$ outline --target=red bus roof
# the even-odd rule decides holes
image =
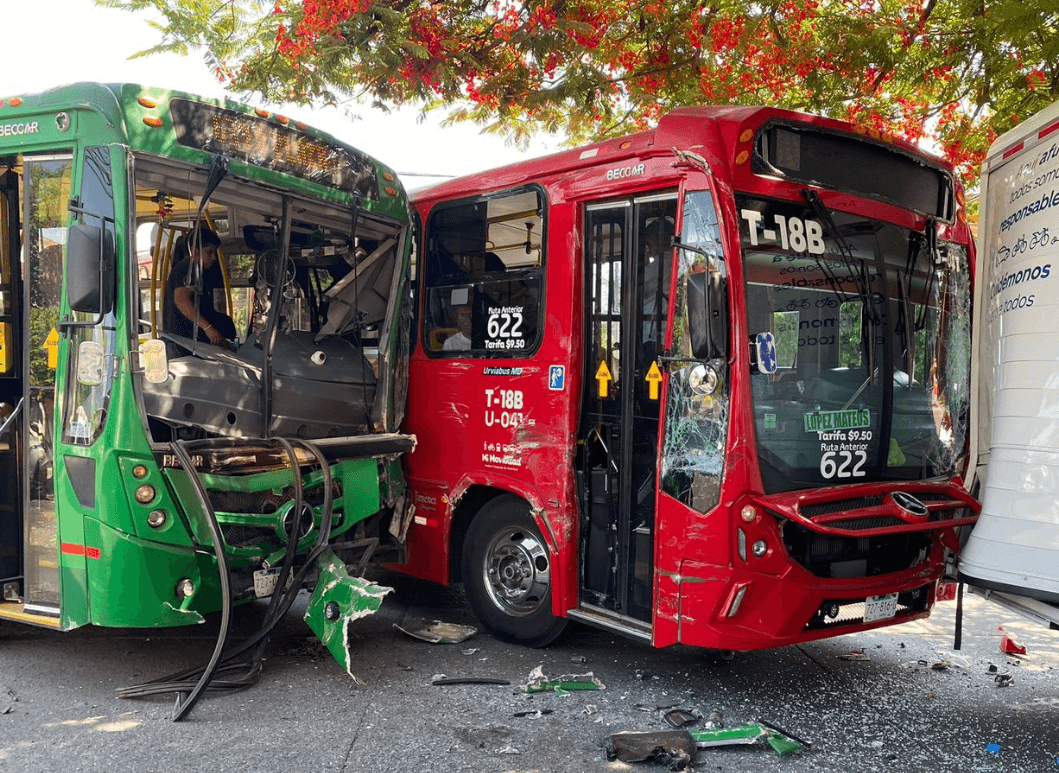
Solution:
[[[911,144],[850,123],[805,113],[763,106],[704,106],[678,108],[661,117],[656,128],[645,132],[613,138],[465,176],[424,188],[410,195],[414,201],[465,195],[470,190],[488,190],[514,186],[548,175],[558,175],[627,158],[637,158],[669,154],[673,148],[690,149],[704,145],[712,139],[722,145],[713,144],[714,153],[722,147],[734,148],[739,136],[746,127],[755,129],[771,118],[781,118],[833,131],[859,135],[870,141],[886,144],[933,166],[948,168],[943,160]]]

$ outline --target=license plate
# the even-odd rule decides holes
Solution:
[[[274,592],[278,583],[281,567],[274,567],[266,570],[256,570],[253,575],[255,596],[261,598],[271,596]]]
[[[898,593],[892,593],[884,595],[868,597],[865,602],[865,610],[863,618],[864,623],[882,620],[889,619],[895,616],[897,603]]]

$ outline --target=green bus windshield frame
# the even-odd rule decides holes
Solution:
[[[366,157],[348,148],[314,137],[303,131],[282,126],[256,116],[183,98],[171,98],[170,107],[177,142],[185,146],[213,153],[220,153],[260,167],[287,174],[370,199],[378,199],[378,188],[374,164]]]

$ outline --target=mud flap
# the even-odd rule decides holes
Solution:
[[[349,575],[344,563],[328,548],[317,559],[319,578],[308,605],[304,619],[312,630],[350,676],[357,680],[351,669],[351,655],[348,639],[348,626],[352,621],[375,613],[380,607],[383,597],[393,589],[380,586],[362,578]]]

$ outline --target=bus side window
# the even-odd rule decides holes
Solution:
[[[439,204],[427,219],[423,276],[425,297],[423,327],[424,348],[431,353],[468,352],[459,356],[516,356],[534,351],[540,339],[541,292],[543,284],[543,198],[538,190],[524,188],[484,197]]]

